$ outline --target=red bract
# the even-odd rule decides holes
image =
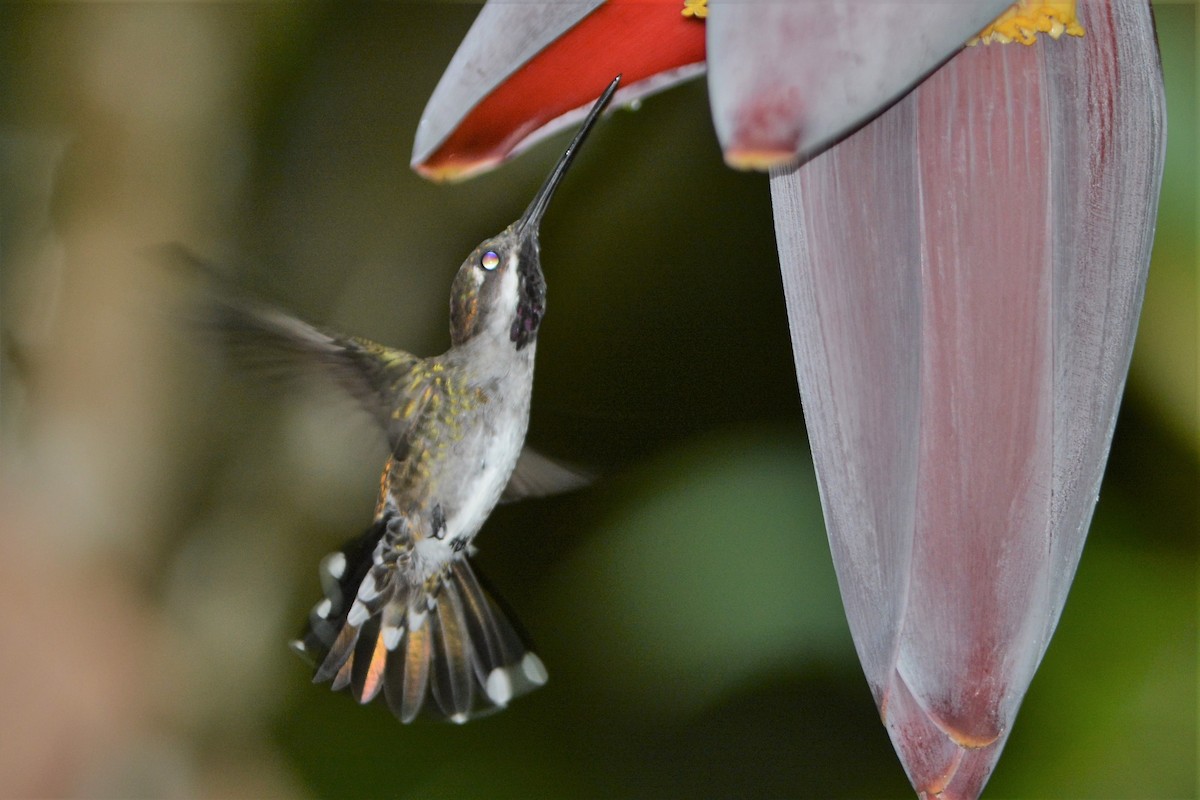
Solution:
[[[436,180],[462,179],[493,166],[546,136],[575,123],[616,74],[623,74],[617,101],[629,101],[703,71],[705,27],[700,20],[684,16],[675,0],[610,0],[600,3],[503,3],[486,5],[426,107],[414,147],[413,166],[421,175]],[[464,74],[473,77],[465,86],[461,79]]]

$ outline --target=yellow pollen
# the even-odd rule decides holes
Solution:
[[[996,43],[1005,44],[1015,42],[1031,46],[1037,39],[1038,33],[1045,33],[1057,41],[1063,34],[1076,37],[1084,37],[1084,31],[1076,16],[1076,0],[1061,0],[1050,2],[1035,0],[1019,0],[969,42],[967,46]]]
[[[707,4],[707,0],[684,0],[684,6],[681,13],[685,17],[700,19],[706,18],[708,13]]]

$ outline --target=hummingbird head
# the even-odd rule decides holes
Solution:
[[[467,258],[459,269],[452,287],[450,309],[452,343],[456,346],[480,336],[485,336],[494,341],[506,340],[519,351],[535,340],[545,309],[545,280],[541,269],[538,238],[540,223],[553,194],[600,114],[611,99],[620,82],[618,75],[594,104],[583,124],[521,217],[501,233],[482,242]]]
[[[452,342],[456,346],[481,336],[493,341],[510,341],[518,351],[535,339],[545,305],[545,283],[540,264],[536,226],[522,235],[515,223],[501,233],[481,243],[459,268],[452,287],[450,313]]]

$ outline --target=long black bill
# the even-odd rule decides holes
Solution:
[[[594,104],[583,124],[526,210],[517,222],[516,229],[518,235],[524,235],[528,232],[536,232],[551,198],[555,190],[574,159],[577,152],[620,84],[621,76],[617,75]]]

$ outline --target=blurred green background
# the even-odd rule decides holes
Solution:
[[[0,795],[180,797],[903,797],[911,794],[856,662],[834,580],[797,396],[765,178],[722,168],[700,80],[605,121],[554,201],[541,236],[551,304],[541,341],[530,441],[550,454],[599,467],[604,477],[586,492],[497,509],[481,538],[478,561],[530,629],[553,679],[504,713],[463,727],[398,724],[381,705],[364,708],[318,687],[285,647],[318,595],[317,559],[368,524],[384,450],[352,405],[236,377],[181,325],[195,281],[163,269],[146,248],[177,240],[219,263],[241,285],[311,320],[427,354],[445,349],[448,285],[463,255],[518,215],[560,151],[561,139],[466,185],[431,186],[407,168],[417,117],[479,7],[471,4],[4,4],[0,4],[0,511]],[[1194,4],[1156,4],[1168,93],[1170,141],[1156,248],[1131,376],[1095,521],[1062,621],[987,791],[987,797],[1195,797],[1197,792],[1197,552],[1200,431],[1197,415],[1197,12]]]

